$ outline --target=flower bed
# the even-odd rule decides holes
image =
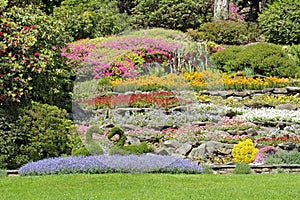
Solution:
[[[25,165],[19,169],[19,174],[24,175],[35,175],[58,174],[85,173],[91,173],[89,174],[98,173],[202,173],[202,168],[198,165],[187,160],[170,156],[150,155],[152,154],[147,155],[145,154],[140,156],[134,155],[124,155],[126,156],[115,155],[111,156],[107,155],[102,155],[83,157],[63,157],[46,159],[35,162],[29,163]]]

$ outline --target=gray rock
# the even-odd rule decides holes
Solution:
[[[161,143],[161,147],[172,148],[177,149],[181,147],[182,145],[183,144],[175,140],[169,140],[165,141],[162,145]]]
[[[275,108],[281,110],[297,110],[297,107],[292,104],[288,103],[286,104],[281,104],[276,106]]]
[[[287,94],[288,92],[286,88],[274,88],[276,89],[272,92],[275,94]]]
[[[154,136],[140,136],[137,138],[141,141],[139,142],[146,142],[155,143],[159,142],[159,139]]]
[[[131,136],[127,136],[127,143],[131,145],[140,145],[141,143],[139,139],[135,137]]]
[[[205,144],[201,144],[199,147],[195,148],[192,149],[188,156],[188,158],[194,159],[197,158],[204,158],[206,153],[206,146]]]
[[[191,108],[188,106],[178,106],[176,107],[170,109],[171,113],[172,111],[176,111],[180,112],[189,111]]]
[[[231,148],[220,148],[217,150],[219,154],[227,155],[231,154],[232,150]]]
[[[111,110],[111,114],[113,115],[117,115],[126,116],[124,115],[128,113],[129,114],[135,113],[137,112],[138,113],[143,112],[145,111],[141,108],[116,108],[118,109]]]
[[[217,152],[218,149],[222,147],[223,147],[224,144],[220,142],[214,141],[209,141],[205,143],[206,148],[206,152],[209,154],[211,154],[215,152]]]
[[[280,149],[288,150],[292,150],[297,147],[296,146],[294,143],[290,142],[285,142],[283,143],[278,144],[278,147],[282,148]]]
[[[125,124],[122,126],[124,131],[139,130],[140,128],[140,127],[130,124]]]
[[[250,96],[250,92],[248,91],[243,91],[241,92],[234,92],[234,94],[232,94],[236,97],[240,97],[243,98],[247,96]]]
[[[234,93],[233,92],[225,91],[219,91],[218,95],[222,97],[223,98],[229,98],[227,97],[233,96]]]
[[[300,93],[300,87],[286,87],[286,89],[288,92],[289,93]]]
[[[251,128],[244,131],[246,134],[252,134],[250,135],[254,136],[258,135],[257,130],[253,128]]]
[[[176,149],[175,153],[181,155],[187,156],[190,151],[191,151],[192,147],[192,145],[187,143],[183,143],[185,144],[181,144],[183,145],[177,149]]]
[[[154,152],[159,155],[173,155],[175,153],[175,149],[171,148],[167,148],[161,147],[156,149],[155,148]]]

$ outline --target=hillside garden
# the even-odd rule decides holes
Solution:
[[[67,0],[48,3],[37,1],[25,6],[21,1],[0,1],[0,13],[2,20],[0,26],[0,105],[0,167],[4,169],[18,169],[21,175],[67,174],[74,173],[198,173],[209,172],[210,165],[255,164],[300,164],[300,48],[299,43],[300,13],[297,9],[299,3],[288,0],[268,1],[258,16],[248,11],[253,5],[246,5],[244,1],[230,1],[227,19],[213,19],[213,1],[161,1],[153,6],[153,1],[86,1],[77,1]]]

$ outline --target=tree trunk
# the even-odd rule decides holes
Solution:
[[[229,0],[214,0],[214,20],[217,20],[228,19],[229,9]]]

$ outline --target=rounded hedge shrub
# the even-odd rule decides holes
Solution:
[[[6,168],[15,169],[30,161],[36,161],[45,158],[56,157],[65,154],[70,155],[73,147],[78,140],[79,140],[72,123],[72,121],[66,118],[67,114],[66,111],[55,106],[33,102],[32,105],[20,109],[15,112],[14,116],[6,111],[0,109],[0,160],[4,163]]]
[[[300,1],[290,0],[278,0],[272,4],[268,5],[259,16],[258,20],[259,24],[267,42],[277,43],[278,44],[300,44]]]
[[[156,1],[152,0],[138,0],[136,6],[132,10],[131,23],[133,28],[148,27],[159,27],[169,29],[174,29],[184,31],[190,28],[198,28],[201,24],[210,20],[212,16],[211,4],[208,2],[203,0],[199,1],[193,0],[160,0]]]
[[[53,14],[56,19],[61,20],[65,24],[65,28],[71,32],[75,40],[86,38],[95,38],[108,35],[116,34],[121,32],[128,28],[128,17],[126,13],[120,14],[119,12],[116,1],[112,1],[104,0],[100,1],[94,0],[66,0],[61,3],[60,7],[54,8]]]
[[[219,21],[215,21],[202,24],[198,30],[196,35],[198,40],[204,40],[213,41],[219,44],[234,45],[238,45],[245,44],[258,41],[260,38],[260,31],[257,24],[255,23],[238,21],[222,20],[217,20]]]
[[[212,55],[211,58],[215,64],[217,68],[223,71],[227,72],[238,71],[242,71],[246,68],[251,68],[256,73],[262,75],[268,76],[291,77],[295,77],[299,76],[300,72],[300,67],[297,63],[297,60],[292,58],[289,54],[282,46],[268,43],[259,43],[245,46],[235,46],[229,47]]]

